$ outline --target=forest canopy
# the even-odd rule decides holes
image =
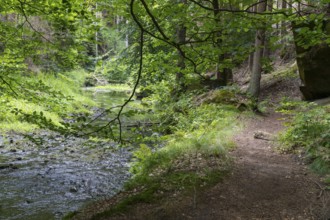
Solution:
[[[39,73],[56,75],[81,68],[90,73],[91,82],[86,82],[85,86],[93,83],[99,74],[109,82],[128,82],[134,87],[132,94],[123,107],[133,98],[138,87],[141,94],[157,94],[159,101],[173,100],[196,85],[207,85],[213,88],[230,85],[233,80],[233,70],[247,63],[251,76],[247,93],[257,102],[260,94],[260,82],[261,74],[271,71],[274,60],[277,56],[284,60],[291,59],[296,50],[301,53],[298,58],[298,66],[300,70],[304,69],[299,59],[307,51],[316,46],[329,44],[329,1],[292,1],[278,0],[240,1],[170,0],[162,1],[134,0],[126,1],[120,0],[104,1],[60,0],[54,1],[42,0],[38,1],[26,0],[4,0],[1,5],[0,42],[1,70],[0,68],[1,94],[10,97],[20,97],[38,102],[42,99],[38,93],[57,93],[40,82],[22,82],[21,76],[32,76]],[[328,91],[314,91],[308,77],[302,74],[306,88],[305,97],[324,96]],[[70,98],[57,94],[62,100]],[[17,114],[22,113],[18,109],[14,109]],[[115,121],[120,123],[119,116]]]

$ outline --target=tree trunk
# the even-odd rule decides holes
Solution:
[[[281,24],[280,35],[282,43],[285,43],[285,41],[283,40],[285,36],[287,33],[287,23],[284,21],[282,21]],[[282,0],[281,8],[284,10],[287,9],[287,4],[286,0]]]
[[[95,58],[97,59],[99,55],[98,50],[98,39],[99,41],[98,35],[98,31],[96,31],[95,34]],[[98,4],[97,2],[95,6],[96,14],[96,19],[98,16],[97,12],[98,8]]]
[[[228,83],[233,81],[233,77],[232,70],[229,68],[224,68],[220,69],[219,67],[224,61],[226,59],[230,57],[230,55],[226,53],[227,54],[219,54],[218,57],[218,61],[216,71],[216,78],[219,82],[219,86],[222,85],[227,85]],[[220,20],[219,16],[220,14],[219,13],[220,5],[218,0],[213,0],[212,3],[214,11],[214,16],[216,20]],[[221,47],[222,42],[221,37],[222,32],[221,34],[220,30],[217,34],[218,39],[216,43],[217,47]]]
[[[266,33],[265,34],[265,41],[264,45],[263,56],[265,59],[269,59],[271,55],[270,45],[269,36],[269,32],[268,32]],[[273,0],[268,0],[267,9],[268,12],[272,12],[273,10]]]
[[[264,28],[257,30],[255,41],[255,50],[253,60],[253,64],[250,82],[248,93],[257,100],[259,96],[260,90],[261,70],[262,72],[261,63],[262,57],[265,38],[265,30]],[[258,8],[257,12],[261,13],[266,11],[267,0],[259,0]]]
[[[254,52],[250,53],[248,61],[248,64],[250,73],[252,73],[253,63]],[[257,6],[255,5],[249,10],[252,12],[256,12],[257,10]]]
[[[178,56],[177,67],[179,67],[180,71],[176,73],[176,80],[178,84],[181,88],[182,89],[184,88],[183,75],[182,70],[184,70],[186,66],[185,65],[185,56],[184,51],[180,50],[178,50]],[[186,28],[183,24],[179,24],[178,28],[177,29],[177,42],[179,45],[183,44],[186,40]],[[180,3],[187,4],[187,0],[180,0],[179,4]]]

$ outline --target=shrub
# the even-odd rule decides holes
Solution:
[[[282,142],[285,148],[289,150],[293,150],[298,147],[303,147],[307,157],[310,160],[312,168],[319,172],[329,174],[330,172],[330,106],[316,106],[312,104],[304,104],[297,108],[296,107],[296,112],[300,110],[301,112],[294,114],[292,122],[288,124],[290,126],[287,130],[281,137]],[[294,106],[287,103],[286,106],[292,108]]]

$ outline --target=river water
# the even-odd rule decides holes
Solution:
[[[38,144],[30,141],[18,134],[12,134],[0,135],[0,220],[42,220],[61,219],[66,213],[76,210],[84,204],[97,199],[110,197],[120,190],[125,182],[130,176],[128,171],[129,167],[130,153],[127,149],[118,147],[115,143],[111,142],[72,137],[64,137],[58,134],[46,130],[35,135],[43,142]],[[91,93],[96,101],[102,103],[103,107],[109,107],[126,98],[125,94],[119,93],[110,93],[106,91],[100,91]]]

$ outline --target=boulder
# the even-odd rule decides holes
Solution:
[[[297,61],[298,68],[300,77],[302,81],[302,85],[300,88],[305,100],[313,100],[318,99],[325,98],[330,96],[330,48],[328,44],[324,43],[320,43],[320,44],[305,48],[301,45],[296,45]],[[328,21],[323,23],[323,31],[328,35],[330,35],[330,24]],[[314,28],[312,24],[305,24],[304,26],[312,29]],[[293,25],[294,29],[295,30],[302,27],[302,25]],[[297,39],[298,35],[297,31],[294,30],[295,39]]]
[[[300,77],[303,83],[300,89],[303,95],[306,100],[311,100],[323,98],[330,96],[330,47],[324,43],[320,45],[314,46],[307,51],[303,53],[297,54],[297,63]]]

